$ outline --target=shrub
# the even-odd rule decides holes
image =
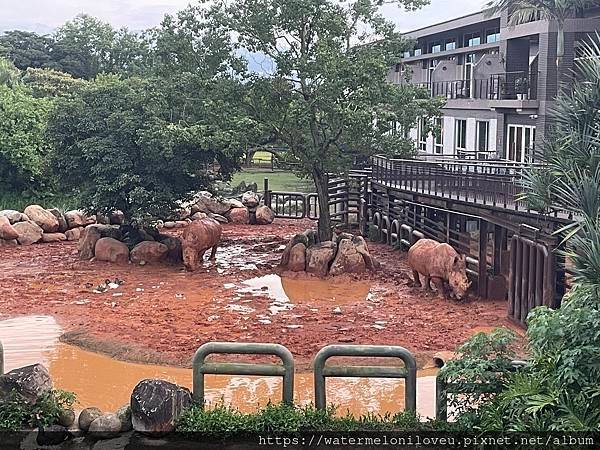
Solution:
[[[70,409],[76,401],[76,395],[70,392],[59,390],[51,390],[46,393],[33,405],[25,404],[14,392],[7,400],[0,404],[0,430],[11,431],[16,431],[26,427],[42,426],[46,426],[57,423],[61,412]]]

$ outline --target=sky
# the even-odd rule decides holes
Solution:
[[[15,29],[34,31],[42,34],[51,32],[66,21],[81,13],[86,13],[97,17],[117,27],[125,26],[131,30],[137,31],[158,25],[165,13],[173,13],[189,4],[191,0],[0,0],[0,31]],[[406,12],[387,4],[383,9],[385,16],[396,23],[400,31],[407,31],[482,10],[486,0],[432,0],[430,5],[416,12]]]

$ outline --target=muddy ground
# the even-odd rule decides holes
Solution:
[[[291,350],[299,366],[306,368],[317,351],[325,345],[336,343],[402,345],[418,355],[422,366],[436,352],[453,350],[475,331],[498,326],[512,327],[506,316],[506,302],[479,299],[474,297],[462,302],[441,299],[412,286],[405,254],[382,244],[369,243],[371,253],[382,262],[382,269],[378,273],[337,277],[323,283],[307,275],[283,274],[283,291],[290,301],[282,303],[275,300],[282,290],[275,277],[268,277],[246,285],[243,281],[274,274],[286,239],[314,224],[310,221],[277,219],[271,226],[226,225],[216,263],[206,262],[202,271],[187,273],[183,268],[163,265],[113,265],[109,263],[77,260],[77,243],[40,244],[27,247],[0,248],[0,319],[33,314],[53,315],[67,332],[66,339],[122,359],[157,362],[188,366],[197,347],[207,341],[273,342],[283,344]],[[121,286],[103,291],[105,280],[122,280]]]

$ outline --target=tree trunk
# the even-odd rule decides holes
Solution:
[[[321,242],[331,240],[332,236],[331,220],[329,208],[328,181],[328,175],[317,169],[314,169],[312,174],[317,192],[319,209],[318,230],[319,241]]]
[[[557,57],[556,61],[557,67],[561,66],[564,55],[564,25],[561,23],[558,24],[557,39]],[[560,82],[560,77],[561,75],[559,72],[559,80]]]

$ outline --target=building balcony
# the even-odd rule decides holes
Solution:
[[[449,100],[470,99],[491,101],[490,107],[512,107],[508,105],[516,105],[513,107],[537,107],[537,73],[531,73],[523,71],[517,72],[508,72],[490,75],[487,79],[482,79],[439,81],[434,81],[427,83],[416,83],[422,87],[428,89],[432,96],[442,96]]]

